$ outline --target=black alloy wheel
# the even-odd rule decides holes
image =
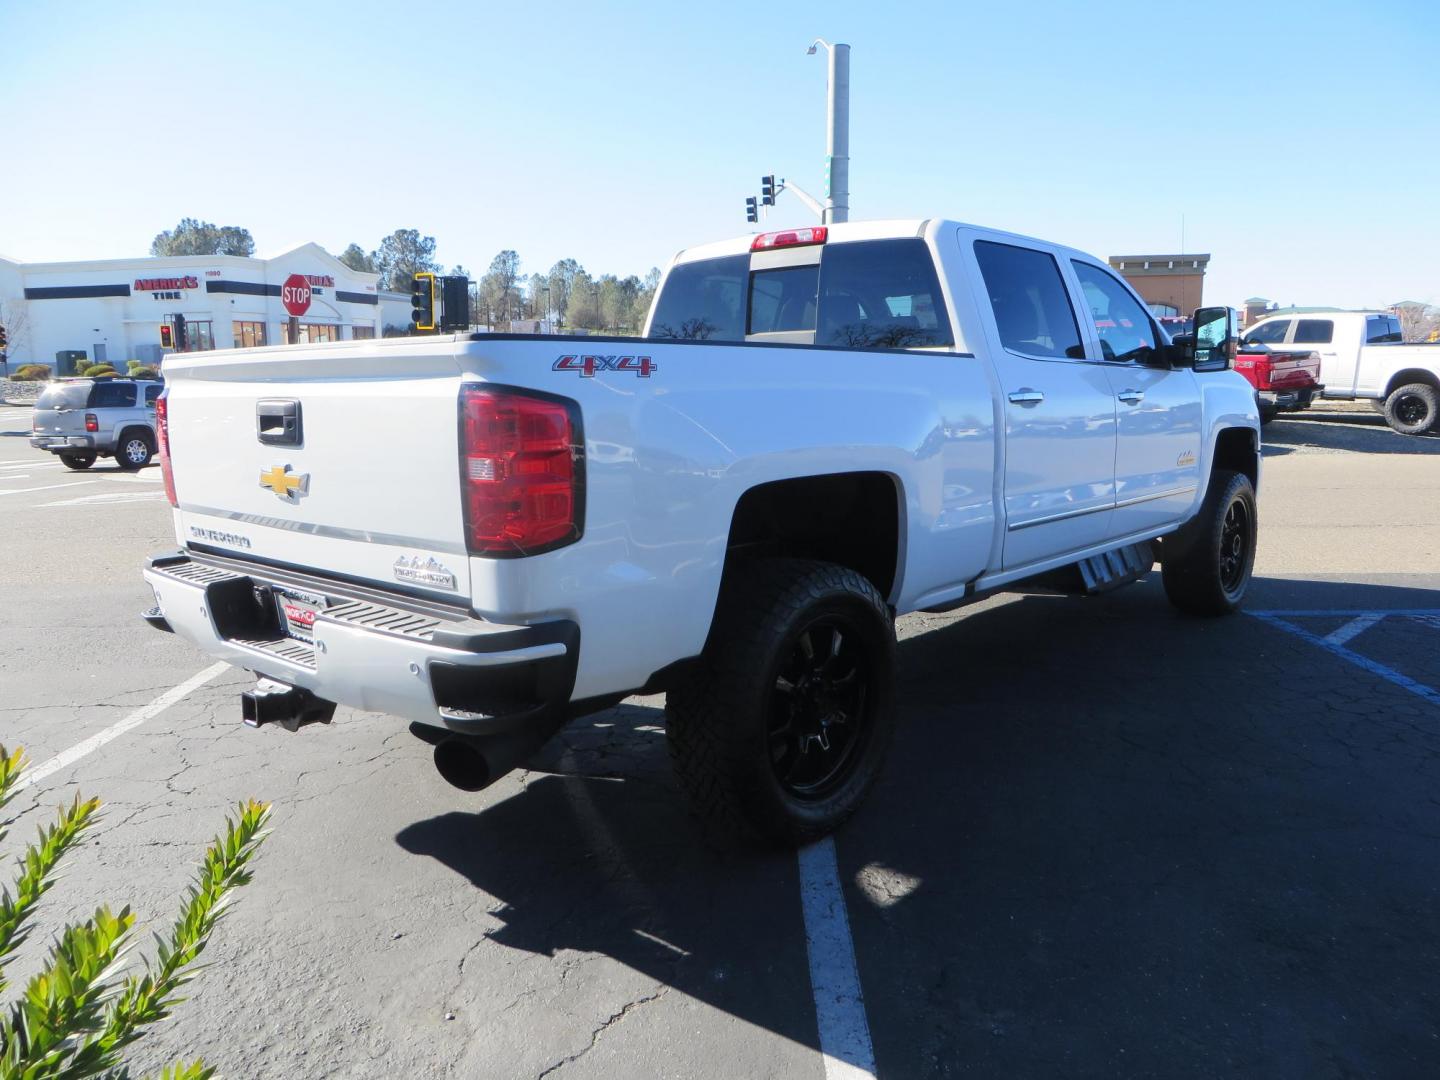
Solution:
[[[1240,499],[1234,499],[1227,508],[1220,536],[1219,565],[1221,586],[1227,594],[1234,594],[1244,583],[1248,575],[1248,545],[1253,534],[1247,503]]]
[[[806,625],[795,638],[775,680],[767,724],[770,758],[776,779],[784,791],[804,801],[822,798],[842,784],[862,752],[873,726],[867,709],[871,667],[860,646],[860,632],[839,615],[826,615]]]

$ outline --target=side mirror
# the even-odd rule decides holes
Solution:
[[[1198,308],[1194,314],[1193,356],[1192,365],[1196,372],[1222,371],[1230,367],[1237,350],[1236,322],[1234,310],[1227,307]]]

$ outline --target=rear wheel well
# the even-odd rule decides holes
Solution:
[[[1242,473],[1250,479],[1252,486],[1258,489],[1259,471],[1255,432],[1249,429],[1236,427],[1225,429],[1218,433],[1212,465],[1212,473],[1222,470]]]
[[[885,473],[858,472],[796,478],[763,484],[746,491],[737,504],[730,529],[725,571],[727,577],[740,562],[752,557],[777,556],[818,560],[851,568],[869,579],[882,596],[889,598],[898,572],[901,494],[897,479]]]
[[[138,436],[144,439],[153,453],[156,447],[156,442],[153,432],[145,425],[133,424],[122,429],[116,439],[116,449],[120,448],[129,437]]]
[[[1385,398],[1389,397],[1394,391],[1403,386],[1416,383],[1428,384],[1440,390],[1440,379],[1432,372],[1425,369],[1408,369],[1398,373],[1389,380],[1385,392]]]

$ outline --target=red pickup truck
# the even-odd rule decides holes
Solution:
[[[1319,354],[1313,351],[1275,351],[1260,343],[1242,343],[1234,363],[1234,370],[1244,376],[1255,388],[1261,423],[1269,423],[1280,411],[1297,411],[1309,408],[1313,400],[1320,396],[1323,386],[1319,381],[1321,364]]]

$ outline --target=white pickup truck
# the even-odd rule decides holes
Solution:
[[[1244,331],[1244,343],[1262,343],[1276,350],[1315,350],[1320,356],[1320,379],[1324,398],[1369,399],[1394,430],[1403,434],[1422,434],[1440,429],[1440,343],[1403,343],[1399,320],[1393,313],[1374,311],[1275,314],[1261,319]]]
[[[1186,613],[1225,614],[1241,604],[1254,562],[1260,430],[1253,388],[1233,370],[1232,313],[1222,307],[1196,312],[1196,344],[1169,344],[1134,293],[1098,259],[1058,245],[942,220],[842,224],[744,237],[681,252],[665,273],[643,339],[491,334],[418,337],[169,356],[158,431],[179,551],[153,558],[144,573],[156,596],[148,621],[261,678],[241,706],[248,723],[328,721],[337,702],[409,718],[447,780],[474,791],[511,769],[572,717],[603,709],[636,692],[667,692],[667,732],[679,776],[704,819],[778,844],[804,842],[834,828],[855,809],[876,777],[894,726],[895,615],[947,609],[1013,585],[1090,593],[1141,578],[1160,558],[1168,598]]]

